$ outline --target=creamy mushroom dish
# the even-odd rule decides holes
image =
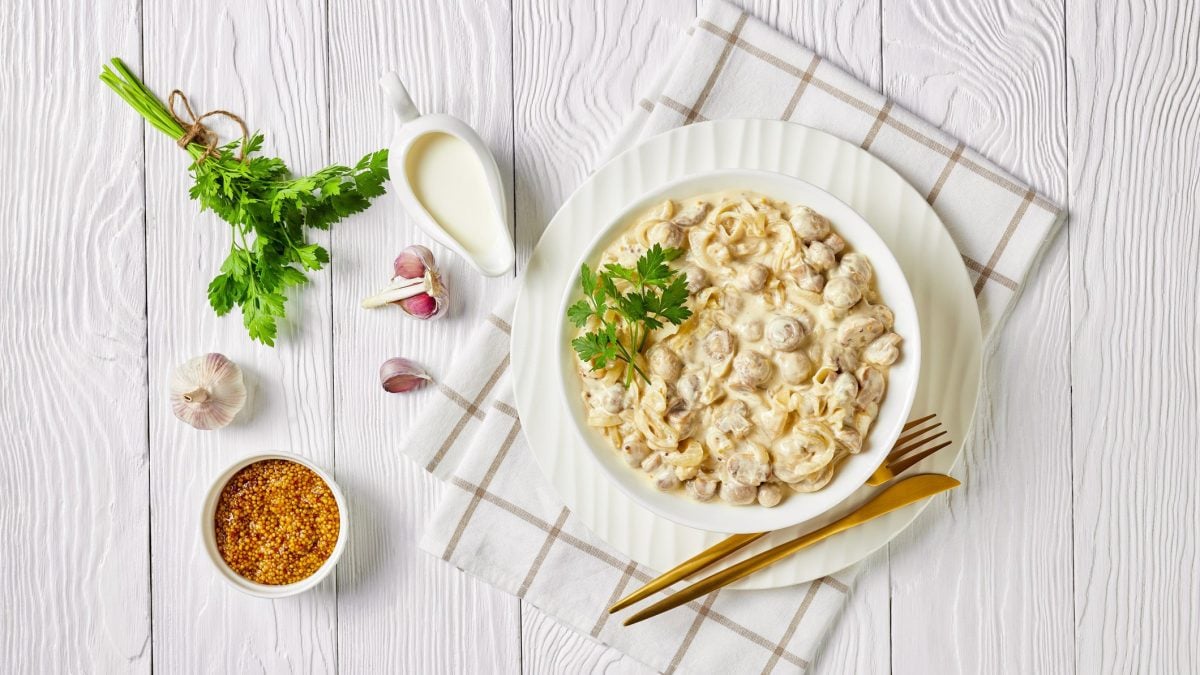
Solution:
[[[690,318],[649,332],[635,357],[645,377],[625,378],[621,367],[594,368],[578,360],[587,423],[603,434],[629,465],[647,473],[660,491],[682,490],[700,502],[718,498],[730,504],[776,506],[789,491],[814,492],[828,485],[840,460],[861,451],[885,391],[889,367],[898,357],[901,337],[893,331],[893,314],[874,288],[872,266],[865,256],[851,250],[825,217],[803,205],[790,205],[755,193],[730,191],[662,203],[643,216],[601,254],[600,267],[613,263],[631,267],[653,244],[684,250],[670,265],[686,277]]]

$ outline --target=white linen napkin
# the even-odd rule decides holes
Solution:
[[[435,398],[403,447],[407,455],[450,485],[420,544],[424,550],[534,605],[578,631],[622,651],[663,672],[793,672],[805,669],[825,632],[843,604],[859,565],[807,584],[765,591],[719,591],[627,630],[619,624],[631,609],[610,618],[605,607],[656,574],[607,547],[569,513],[539,470],[520,430],[508,370],[512,298],[502,302],[476,331],[468,357],[436,385]],[[821,129],[862,146],[889,164],[928,197],[958,245],[975,284],[986,337],[1005,311],[1048,236],[1063,218],[1059,208],[957,141],[901,109],[846,73],[722,0],[708,3],[676,50],[670,65],[618,137],[614,154],[648,136],[695,121],[727,117],[783,118]]]

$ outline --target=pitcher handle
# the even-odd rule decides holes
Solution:
[[[410,122],[421,115],[415,106],[398,75],[394,72],[387,72],[380,77],[379,84],[384,91],[387,99],[401,123]]]

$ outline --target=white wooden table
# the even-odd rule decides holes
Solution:
[[[458,356],[454,348],[507,281],[484,281],[448,253],[442,255],[455,296],[452,316],[431,325],[358,309],[358,300],[388,278],[392,256],[421,237],[390,198],[322,237],[335,262],[289,303],[292,318],[275,350],[248,342],[237,317],[215,318],[203,292],[227,248],[228,227],[187,200],[186,156],[95,79],[108,56],[121,56],[159,93],[184,88],[198,109],[230,108],[267,133],[267,149],[305,172],[385,145],[394,126],[374,82],[385,68],[401,72],[421,109],[453,113],[475,125],[495,152],[513,190],[522,262],[556,207],[585,177],[696,8],[694,2],[388,1],[6,0],[2,11],[0,218],[7,242],[0,309],[0,532],[0,672],[557,672],[642,672],[638,663],[559,627],[548,617],[418,551],[416,541],[441,487],[396,448],[425,398],[383,395],[376,368],[388,356],[408,355],[441,372]],[[1121,3],[1086,0],[745,1],[747,8],[996,160],[1072,211],[987,358],[975,439],[958,473],[965,485],[872,560],[813,670],[823,672],[1184,673],[1200,670],[1200,490],[1197,263],[1200,258],[1200,2]],[[215,473],[239,456],[272,447],[301,452],[333,470],[351,502],[352,539],[334,577],[304,596],[270,603],[239,594],[212,572],[198,542],[198,502]],[[205,351],[222,351],[241,364],[253,385],[249,414],[222,432],[198,433],[174,420],[165,398],[172,367]]]

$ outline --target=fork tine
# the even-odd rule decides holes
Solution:
[[[886,461],[893,462],[916,450],[917,450],[940,437],[945,436],[949,431],[943,430],[930,436],[918,439],[906,445],[895,447],[889,454]]]
[[[919,437],[927,432],[937,428],[942,425],[939,421],[917,430],[906,434],[898,438],[895,442],[893,446],[894,447],[903,445],[914,439]]]
[[[902,427],[902,431],[906,431],[935,417],[936,417],[936,413],[935,413],[913,420],[912,420],[907,423]]]
[[[897,475],[929,456],[941,449],[947,447],[953,443],[953,441],[947,441],[910,457],[896,462],[888,467],[896,475]]]

